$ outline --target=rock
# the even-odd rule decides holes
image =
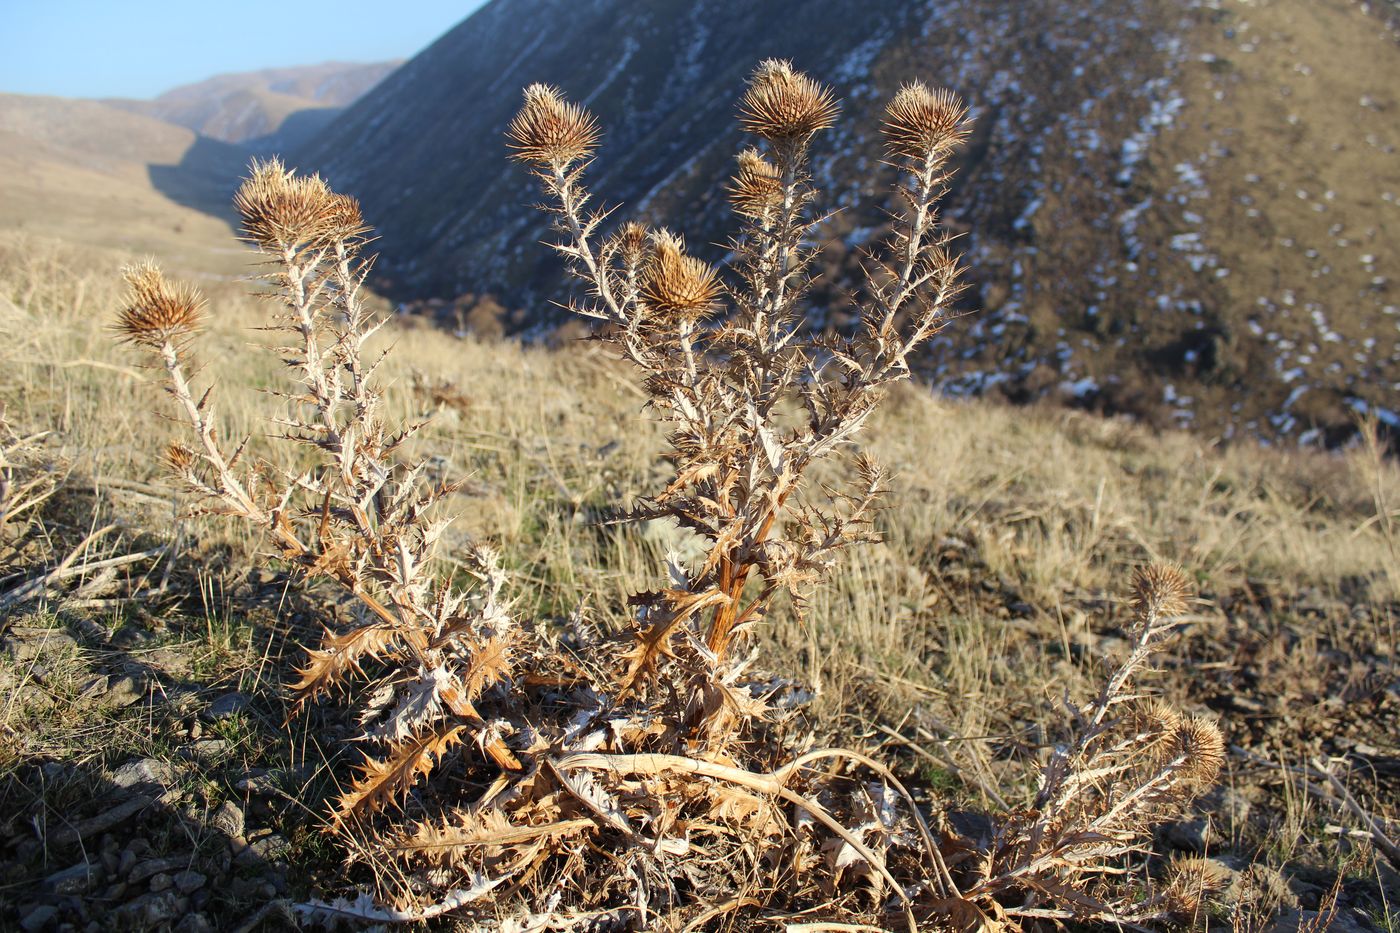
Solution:
[[[1216,834],[1212,832],[1208,819],[1198,818],[1167,824],[1163,830],[1163,839],[1175,849],[1197,853],[1204,853]]]
[[[149,679],[143,674],[138,673],[123,676],[111,682],[107,692],[103,698],[103,702],[113,707],[124,708],[140,702],[146,695],[149,685]]]
[[[167,890],[172,887],[173,882],[171,876],[163,872],[159,872],[151,876],[149,880],[149,888],[151,892],[161,892]]]
[[[291,846],[284,836],[272,834],[250,843],[237,857],[236,861],[241,864],[255,864],[261,861],[266,862],[275,862],[285,858],[290,852]]]
[[[142,895],[111,912],[118,928],[154,928],[171,922],[184,913],[185,903],[172,891]]]
[[[245,828],[245,817],[241,808],[231,801],[225,801],[212,816],[211,823],[215,829],[232,839],[243,836]]]
[[[112,782],[118,787],[135,790],[163,791],[175,783],[175,769],[168,763],[153,759],[137,759],[124,764],[112,775]]]
[[[240,692],[234,692],[221,696],[210,705],[205,714],[206,718],[213,720],[228,718],[242,712],[248,707],[250,700],[248,696]]]
[[[1276,918],[1262,933],[1312,933],[1312,931],[1325,930],[1329,933],[1371,933],[1375,928],[1357,916],[1352,911],[1337,909],[1333,915],[1328,915],[1315,910],[1287,910]]]
[[[21,916],[20,927],[27,933],[37,933],[50,927],[58,916],[58,909],[51,905],[39,905],[31,908]]]
[[[151,859],[138,864],[131,872],[127,879],[130,884],[137,884],[158,874],[167,874],[167,882],[164,886],[168,887],[168,874],[184,869],[189,863],[190,859],[186,857],[170,857],[158,859]]]
[[[229,750],[231,743],[222,739],[203,739],[180,750],[183,758],[192,758],[206,765],[213,763],[224,757]]]
[[[77,642],[66,630],[60,629],[28,628],[14,628],[8,637],[0,643],[0,648],[18,664],[30,662],[42,657],[76,652],[79,646]]]
[[[47,876],[43,883],[45,888],[53,893],[66,895],[87,893],[102,881],[102,870],[100,864],[83,862]]]
[[[1246,873],[1246,884],[1262,894],[1265,902],[1276,903],[1282,908],[1296,909],[1300,906],[1297,898],[1284,875],[1276,869],[1261,863],[1252,864]]]
[[[204,913],[194,913],[186,915],[174,928],[173,933],[213,933],[214,927]]]
[[[177,890],[182,894],[188,895],[204,886],[207,878],[202,874],[192,870],[185,870],[174,875],[172,879]]]

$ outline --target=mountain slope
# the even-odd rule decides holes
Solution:
[[[209,138],[225,142],[245,144],[260,150],[282,150],[294,148],[326,126],[344,107],[355,101],[397,67],[399,62],[364,64],[329,62],[318,65],[226,74],[173,89],[150,101],[117,99],[105,103],[187,127]]]
[[[200,137],[188,129],[92,101],[0,94],[0,227],[78,242],[159,254],[174,265],[198,268],[243,268],[230,227],[229,197],[246,162],[242,149]]]
[[[693,246],[718,262],[731,227],[718,187],[741,140],[731,120],[744,75],[761,58],[777,54],[836,86],[847,110],[839,127],[816,144],[816,177],[839,214],[828,226],[823,282],[809,314],[817,325],[841,326],[848,314],[843,296],[865,246],[880,234],[891,176],[880,164],[878,110],[904,79],[915,76],[959,90],[972,104],[978,125],[947,208],[950,225],[963,233],[978,315],[954,323],[922,363],[928,377],[952,391],[998,391],[1018,400],[1045,397],[1229,436],[1239,430],[1279,438],[1342,438],[1355,409],[1393,415],[1400,374],[1393,296],[1384,274],[1400,183],[1395,122],[1383,118],[1400,83],[1400,52],[1387,25],[1350,0],[1006,2],[1002,0],[811,0],[800,7],[739,2],[495,0],[397,71],[314,140],[300,159],[361,199],[383,236],[382,286],[402,298],[494,293],[542,329],[558,319],[548,303],[565,295],[557,259],[537,244],[547,235],[529,179],[506,161],[501,134],[525,83],[548,80],[596,111],[607,131],[590,183],[604,202],[685,229]],[[1348,241],[1345,276],[1311,262],[1338,240]],[[1298,241],[1303,231],[1315,242],[1301,258],[1262,248],[1262,242]],[[1303,382],[1284,354],[1323,364]],[[1329,171],[1331,144],[1348,146],[1347,170]],[[1296,74],[1299,94],[1279,105],[1284,76]],[[1265,184],[1252,194],[1234,192],[1239,184]],[[1336,36],[1345,56],[1327,53]]]

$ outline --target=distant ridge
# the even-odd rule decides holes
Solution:
[[[225,74],[172,89],[149,101],[120,99],[103,101],[113,106],[151,116],[191,129],[206,137],[259,150],[292,150],[325,126],[345,107],[366,93],[401,63],[394,61],[369,64],[330,62],[317,65]]]

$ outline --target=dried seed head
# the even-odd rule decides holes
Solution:
[[[507,134],[514,159],[562,168],[589,156],[595,149],[600,133],[596,118],[583,107],[564,100],[557,88],[536,82],[524,90],[525,103],[510,123]]]
[[[1195,918],[1205,906],[1207,896],[1226,887],[1232,882],[1232,871],[1216,859],[1208,859],[1197,856],[1179,856],[1173,858],[1168,866],[1166,875],[1167,881],[1164,892],[1165,898],[1175,912],[1187,918]]]
[[[1135,707],[1126,719],[1126,725],[1133,733],[1141,736],[1145,745],[1154,746],[1160,742],[1174,738],[1178,733],[1182,724],[1182,716],[1176,709],[1163,701],[1153,698],[1142,702]]]
[[[742,216],[759,219],[771,214],[782,202],[782,186],[777,168],[763,157],[757,149],[747,148],[738,155],[738,170],[730,187],[730,196],[735,212]]]
[[[628,221],[622,225],[614,235],[615,247],[628,267],[637,268],[643,265],[647,257],[649,236],[648,228],[642,223],[635,221]]]
[[[246,237],[264,249],[277,252],[292,250],[309,243],[325,242],[332,230],[343,229],[353,200],[334,194],[319,176],[299,176],[284,167],[278,158],[263,161],[254,160],[250,167],[250,173],[235,194],[234,203],[241,216]],[[358,217],[358,205],[354,205],[352,226],[363,226]]]
[[[116,328],[123,339],[132,343],[158,349],[168,343],[179,344],[197,331],[202,321],[205,300],[196,288],[187,284],[167,282],[158,266],[149,261],[124,268],[123,275],[129,287],[126,305],[119,313]]]
[[[1214,723],[1204,718],[1193,717],[1183,722],[1177,732],[1178,743],[1186,762],[1185,778],[1188,783],[1197,787],[1204,787],[1214,782],[1224,762],[1225,746],[1223,735]]]
[[[968,133],[967,108],[956,94],[944,89],[932,90],[919,80],[903,85],[886,109],[883,131],[888,149],[892,155],[920,159],[947,152],[965,140]]]
[[[679,237],[662,230],[652,235],[653,255],[644,272],[642,291],[643,299],[655,309],[698,319],[714,307],[720,291],[720,285],[715,271],[698,259],[684,254],[684,243]]]
[[[362,236],[369,232],[370,228],[364,221],[359,200],[349,195],[332,192],[327,208],[322,233],[325,240],[332,242],[341,242]]]
[[[786,60],[770,59],[761,63],[755,71],[740,104],[740,120],[744,129],[774,143],[804,142],[817,132],[832,125],[840,109],[830,89],[797,71]]]
[[[180,442],[174,442],[169,445],[164,453],[163,460],[173,473],[182,476],[187,476],[193,471],[197,461],[197,456],[193,449]]]
[[[1192,587],[1180,567],[1173,564],[1152,564],[1138,570],[1134,576],[1132,606],[1140,618],[1170,618],[1184,614],[1188,608],[1187,602]]]

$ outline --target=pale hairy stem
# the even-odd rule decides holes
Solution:
[[[939,195],[938,179],[942,161],[931,154],[923,159],[918,171],[914,173],[917,182],[913,212],[906,234],[901,267],[896,281],[890,286],[873,290],[874,297],[882,303],[886,327],[890,325],[900,309],[918,287],[913,274],[924,249],[923,238],[930,224],[933,209]]]

